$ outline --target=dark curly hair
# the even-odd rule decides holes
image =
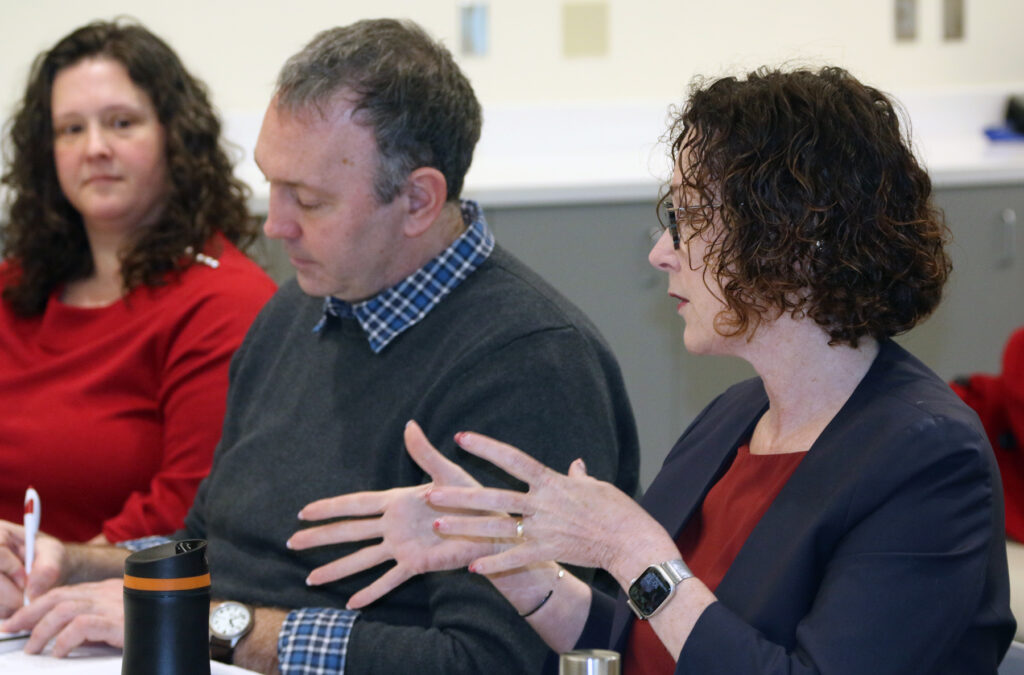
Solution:
[[[359,98],[356,110],[373,130],[380,155],[375,180],[375,195],[381,204],[390,203],[401,189],[410,172],[422,166],[439,169],[447,181],[447,201],[458,200],[482,128],[482,110],[470,84],[448,50],[412,21],[373,19],[323,31],[285,64],[278,78],[276,95],[278,104],[289,110],[326,105],[342,90],[351,89]]]
[[[668,135],[673,160],[682,172],[682,185],[671,192],[689,236],[700,236],[710,243],[704,259],[707,286],[728,305],[714,323],[721,335],[751,335],[761,322],[781,313],[810,317],[828,333],[831,344],[857,345],[861,337],[885,338],[908,330],[935,309],[952,265],[943,248],[949,235],[941,212],[931,202],[931,181],[912,153],[909,140],[902,135],[896,109],[885,94],[858,81],[843,69],[828,66],[816,72],[761,69],[741,80],[733,77],[692,83],[687,105],[676,113]]]
[[[205,85],[188,73],[177,56],[165,42],[137,23],[123,21],[91,23],[72,32],[34,60],[24,98],[9,125],[5,150],[8,168],[1,180],[12,192],[8,224],[2,229],[3,253],[13,272],[2,296],[19,315],[30,316],[43,313],[50,293],[59,285],[88,277],[94,268],[81,217],[65,197],[59,185],[54,161],[51,104],[52,85],[58,72],[89,57],[111,58],[125,67],[132,81],[150,97],[165,132],[168,175],[171,183],[165,207],[157,224],[140,229],[121,256],[121,273],[125,289],[166,283],[169,273],[182,270],[194,261],[185,250],[202,251],[217,231],[244,249],[255,240],[259,228],[246,209],[249,188],[233,176],[231,162],[220,144],[221,124],[209,101]]]

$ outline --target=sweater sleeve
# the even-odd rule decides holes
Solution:
[[[163,428],[160,466],[145,491],[133,492],[118,514],[104,523],[102,532],[112,542],[155,534],[167,534],[181,528],[198,486],[209,470],[213,451],[220,436],[225,407],[229,363],[255,316],[274,290],[274,283],[253,264],[245,273],[236,273],[221,282],[220,288],[192,295],[169,328],[159,399]]]
[[[635,489],[638,450],[633,420],[617,370],[610,371],[601,351],[572,328],[560,328],[529,334],[486,354],[478,363],[466,365],[453,380],[438,382],[435,391],[427,392],[416,418],[442,452],[453,457],[485,484],[511,486],[512,480],[455,447],[452,437],[459,430],[476,430],[516,445],[562,473],[576,457],[583,457],[591,474],[617,483],[629,493]],[[424,575],[431,618],[430,626],[404,626],[374,620],[372,611],[365,611],[353,626],[348,648],[346,674],[404,672],[414,663],[419,674],[487,673],[491,675],[539,672],[549,649],[515,610],[484,578],[462,570]]]

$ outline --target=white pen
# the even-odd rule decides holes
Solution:
[[[30,574],[34,559],[36,538],[39,529],[41,508],[39,496],[35,489],[30,486],[25,493],[24,520],[25,552],[25,564],[26,576]],[[23,600],[26,606],[29,602],[27,594]]]

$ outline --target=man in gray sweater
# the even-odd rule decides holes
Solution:
[[[179,537],[207,538],[213,585],[213,655],[263,673],[526,673],[538,670],[547,648],[486,581],[467,572],[422,575],[361,612],[345,610],[346,599],[387,567],[323,586],[308,586],[304,578],[316,567],[366,546],[365,542],[294,552],[284,543],[302,524],[295,515],[310,501],[345,493],[417,485],[427,479],[402,449],[404,424],[414,418],[434,443],[486,484],[516,486],[457,448],[451,437],[460,430],[477,430],[527,449],[545,464],[565,471],[573,459],[583,457],[591,474],[635,492],[638,458],[636,431],[617,363],[595,329],[578,310],[496,243],[477,204],[459,198],[481,127],[481,106],[450,54],[413,24],[377,19],[323,32],[285,65],[262,125],[255,157],[271,188],[265,234],[282,242],[297,273],[263,309],[233,361],[223,437]],[[120,577],[125,551],[106,547],[71,546],[41,536],[31,579],[25,578],[17,525],[3,524],[0,552],[0,613],[9,614],[20,606],[22,588],[34,602],[17,612],[0,630],[35,629],[25,649],[35,652],[56,636],[54,652],[61,655],[85,640],[123,642]]]

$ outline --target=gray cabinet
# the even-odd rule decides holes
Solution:
[[[1006,186],[945,187],[936,191],[936,202],[944,211],[953,239],[949,250],[954,268],[939,308],[928,320],[899,340],[945,379],[972,372],[992,372],[998,369],[1003,347],[1011,331],[1024,323],[1024,242],[1019,234],[1024,220],[1024,185]]]
[[[735,358],[688,355],[682,343],[682,323],[666,293],[666,279],[647,264],[648,234],[655,221],[652,203],[489,209],[488,216],[500,241],[553,283],[591,317],[609,341],[622,366],[639,425],[642,450],[642,485],[648,485],[675,439],[702,408],[729,385],[754,374],[749,366]],[[936,203],[944,209],[953,239],[949,250],[955,267],[941,304],[933,316],[898,340],[947,380],[961,373],[997,370],[1002,349],[1009,332],[1024,324],[1024,240],[1017,228],[1024,226],[1024,187],[1016,186],[946,187],[936,191]]]
[[[499,242],[535,269],[586,312],[609,342],[621,365],[638,424],[642,452],[641,467],[642,488],[649,484],[675,440],[699,411],[728,384],[750,376],[753,370],[738,359],[690,356],[682,346],[682,320],[675,312],[676,303],[667,296],[667,276],[648,265],[647,254],[652,244],[651,231],[657,228],[653,200],[644,203],[502,208],[485,210]]]
[[[651,202],[485,208],[486,215],[499,241],[542,275],[588,314],[604,335],[619,359],[637,418],[642,450],[641,481],[646,488],[677,436],[707,403],[731,384],[754,374],[751,368],[737,359],[688,355],[682,344],[682,320],[675,314],[675,303],[668,298],[666,277],[647,264],[651,230],[656,227],[652,197]],[[1006,223],[1012,213],[1024,220],[1024,186],[944,188],[937,191],[937,202],[945,211],[954,239],[950,250],[955,268],[940,306],[932,317],[899,340],[946,379],[961,373],[996,370],[1003,345],[1012,329],[1024,324],[1024,260],[1019,259],[1014,239],[1018,225]],[[277,242],[261,242],[262,256],[275,278],[282,279],[292,274]]]

